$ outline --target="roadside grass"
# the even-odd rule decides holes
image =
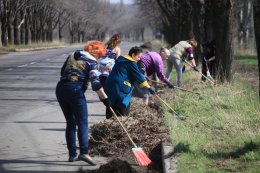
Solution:
[[[236,55],[235,58],[236,61],[237,59],[238,63],[239,63],[243,65],[257,65],[258,61],[257,56],[255,55]]]
[[[42,42],[34,43],[30,45],[15,45],[5,46],[7,47],[0,46],[0,51],[4,51],[8,52],[17,51],[24,49],[36,49],[45,48],[58,47],[67,45],[67,44],[62,42],[56,41],[52,42]]]
[[[178,160],[178,172],[259,172],[260,164],[260,104],[258,94],[255,88],[237,76],[232,84],[225,83],[220,85],[212,86],[208,83],[202,83],[198,74],[191,70],[189,70],[183,74],[185,88],[201,93],[203,99],[199,100],[197,95],[177,90],[168,90],[162,95],[163,99],[173,107],[180,114],[188,117],[185,121],[179,120],[173,117],[168,108],[164,107],[165,111],[165,120],[170,130],[170,136],[172,143],[175,147],[175,154]],[[171,79],[175,79],[175,74]]]

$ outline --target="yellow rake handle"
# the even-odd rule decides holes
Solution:
[[[135,147],[137,148],[137,146],[132,139],[126,129],[121,122],[116,114],[112,108],[113,107],[109,107],[111,111],[119,123],[120,125],[127,135],[129,139],[134,146]]]
[[[156,94],[154,95],[159,99],[169,108],[177,115],[178,115],[176,111],[171,107],[161,98]]]

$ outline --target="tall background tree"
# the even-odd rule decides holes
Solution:
[[[260,1],[258,0],[254,0],[253,4],[253,8],[254,14],[253,12],[254,18],[254,24],[256,43],[257,50],[258,60],[258,64],[259,74],[260,76],[260,16],[259,18],[260,14]],[[260,77],[259,79],[259,97],[260,95]]]
[[[51,42],[55,40],[63,41],[72,43],[79,42],[84,42],[89,39],[98,39],[103,40],[109,34],[116,33],[114,32],[120,33],[126,37],[135,39],[136,40],[144,40],[144,34],[143,36],[144,27],[141,15],[133,5],[129,4],[124,4],[122,0],[120,4],[113,4],[106,0],[46,0],[42,1],[38,0],[0,0],[0,8],[1,42],[3,46],[37,43],[42,42]],[[125,24],[127,21],[128,25]]]

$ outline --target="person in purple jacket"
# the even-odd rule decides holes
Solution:
[[[164,74],[164,69],[163,60],[166,60],[170,54],[169,50],[165,48],[160,48],[162,49],[158,52],[150,51],[145,52],[137,63],[138,66],[141,71],[146,77],[151,76],[155,74],[161,81],[168,85],[169,88],[174,88],[174,86]],[[135,85],[133,92],[133,96],[136,97],[143,98],[144,102],[147,106],[148,103],[149,90],[148,92],[148,90],[144,88],[142,89]]]

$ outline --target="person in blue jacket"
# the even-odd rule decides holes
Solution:
[[[135,82],[138,83],[140,88],[144,88],[144,87],[148,88],[148,89],[151,94],[155,94],[156,93],[154,89],[150,87],[145,77],[139,69],[137,65],[137,61],[139,61],[141,56],[142,56],[142,48],[138,47],[132,47],[127,55],[120,56],[116,59],[115,64],[111,72],[106,81],[104,89],[111,103],[111,105],[114,111],[119,115],[126,116],[129,114],[131,97],[133,88]],[[109,108],[107,106],[106,114],[106,118],[108,119],[112,117],[112,114]]]

